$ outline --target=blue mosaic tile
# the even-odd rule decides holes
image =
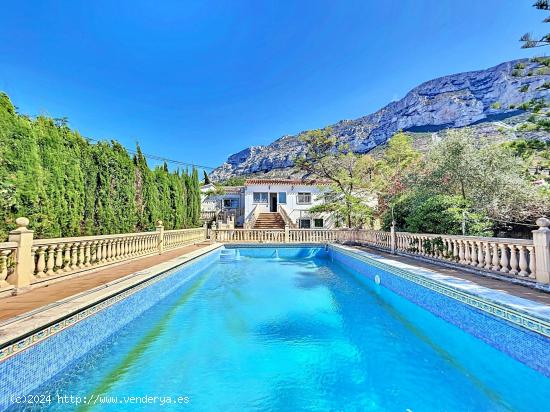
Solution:
[[[96,306],[103,306],[102,310],[94,307],[84,314],[79,314],[35,334],[16,345],[26,349],[0,362],[0,411],[5,409],[10,405],[9,396],[20,396],[30,393],[62,371],[74,362],[96,347],[137,317],[201,272],[219,258],[219,250],[215,250],[192,261],[170,270],[159,276],[144,283],[140,290],[130,294],[131,290],[116,299],[116,303],[105,302]],[[14,350],[13,346],[2,349],[5,356],[12,354]],[[38,339],[45,336],[49,337],[29,346],[33,339]]]
[[[421,282],[425,281],[421,275],[408,274],[411,279],[404,278],[404,272],[382,263],[373,261],[365,262],[365,257],[354,256],[337,248],[331,247],[328,255],[334,260],[353,270],[369,279],[374,280],[375,275],[380,276],[382,285],[390,290],[447,321],[534,369],[550,377],[550,338],[538,332],[547,332],[539,322],[531,320],[521,314],[513,313],[510,317],[508,308],[496,308],[494,302],[482,302],[474,295],[466,305],[456,298],[465,299],[464,292],[458,290],[454,296],[449,296],[435,291],[410,279]]]

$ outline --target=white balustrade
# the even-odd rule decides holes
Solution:
[[[83,237],[34,240],[31,252],[34,265],[32,272],[34,278],[47,278],[53,276],[91,269],[106,265],[139,257],[158,253],[159,231],[138,233]],[[163,232],[165,249],[173,249],[188,244],[205,240],[205,228],[195,228],[193,229],[171,230]],[[2,283],[3,269],[0,269],[0,287]],[[0,268],[3,261],[0,248]]]

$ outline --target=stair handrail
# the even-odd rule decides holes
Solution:
[[[277,204],[277,210],[282,217],[285,223],[285,225],[292,229],[296,229],[297,225],[293,222],[288,213],[286,209],[283,205],[279,204],[278,206]]]
[[[253,228],[256,221],[260,213],[260,209],[259,208],[256,204],[247,218],[243,225],[245,229],[249,229]]]

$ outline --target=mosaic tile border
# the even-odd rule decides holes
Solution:
[[[79,322],[86,319],[107,308],[146,288],[153,284],[158,282],[185,268],[186,265],[194,262],[198,259],[205,257],[220,248],[216,248],[196,256],[183,263],[179,263],[174,267],[166,270],[148,279],[110,297],[100,302],[78,312],[49,326],[47,326],[15,342],[7,344],[0,348],[0,363],[62,331],[73,326]]]
[[[357,252],[351,251],[343,247],[334,245],[330,245],[330,247],[345,255],[362,261],[370,265],[386,271],[446,296],[498,318],[512,323],[516,325],[547,337],[550,337],[550,322],[533,316],[516,309],[508,307],[504,305],[463,291],[429,278],[383,263]]]
[[[250,248],[314,248],[325,249],[326,244],[318,243],[288,243],[284,244],[278,243],[232,243],[228,244],[224,244],[225,249]]]

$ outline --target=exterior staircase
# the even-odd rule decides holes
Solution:
[[[270,212],[268,213],[260,213],[254,223],[253,229],[285,229],[285,222],[283,218],[279,212]]]

